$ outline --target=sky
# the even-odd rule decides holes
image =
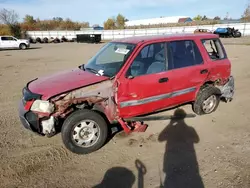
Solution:
[[[109,18],[115,16],[120,13],[130,20],[152,18],[163,16],[188,16],[192,18],[198,14],[213,18],[213,17],[218,16],[224,18],[228,11],[229,17],[236,18],[240,18],[244,11],[249,0],[121,0],[50,0],[0,0],[0,9],[5,8],[10,10],[11,9],[16,11],[21,19],[27,14],[34,16],[34,18],[46,19],[50,19],[54,17],[70,18],[71,20],[83,22],[86,21],[90,23],[90,25],[96,24],[103,25],[103,22]]]

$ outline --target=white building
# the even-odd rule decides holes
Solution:
[[[193,20],[190,17],[186,16],[173,16],[171,17],[165,17],[155,18],[147,19],[133,20],[125,22],[125,24],[128,28],[128,26],[132,26],[149,25],[160,24],[175,23],[191,21]],[[181,18],[181,22],[180,20]]]

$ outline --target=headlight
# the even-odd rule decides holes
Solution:
[[[32,105],[30,110],[43,113],[52,113],[54,110],[54,105],[48,101],[39,100],[35,100]]]

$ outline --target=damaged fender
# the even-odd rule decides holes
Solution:
[[[73,111],[74,111],[74,107],[78,106],[81,108],[93,108],[98,111],[104,113],[109,121],[113,121],[115,119],[116,115],[116,110],[117,108],[115,102],[115,94],[116,88],[113,80],[108,80],[88,86],[74,90],[68,92],[52,98],[49,100],[54,103],[55,107],[55,111],[52,115],[52,116],[59,117],[63,118]]]

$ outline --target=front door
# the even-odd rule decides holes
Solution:
[[[120,82],[118,87],[117,96],[119,115],[122,117],[126,118],[145,114],[164,108],[172,103],[170,97],[171,87],[171,83],[169,79],[173,73],[171,71],[167,71],[166,45],[165,41],[161,43],[154,43],[146,45],[140,49],[136,57],[130,65],[127,71],[125,76],[122,75],[118,82]]]

